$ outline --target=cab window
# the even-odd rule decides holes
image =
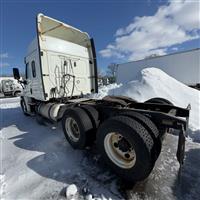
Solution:
[[[29,62],[26,63],[25,74],[25,78],[28,79],[29,78],[28,75]]]

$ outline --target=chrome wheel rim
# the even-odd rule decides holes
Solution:
[[[120,133],[112,132],[110,133],[108,133],[104,139],[104,147],[107,155],[111,161],[119,167],[121,168],[128,169],[132,168],[135,165],[136,161],[136,155],[135,151],[133,147]]]
[[[77,123],[73,118],[70,117],[66,119],[65,125],[66,131],[69,137],[73,142],[77,142],[80,138],[80,131],[79,127]]]

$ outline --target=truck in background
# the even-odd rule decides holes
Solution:
[[[145,59],[119,64],[117,66],[116,81],[118,84],[121,83],[126,83],[129,81],[133,80],[142,69],[150,67],[155,67],[160,69],[179,81],[187,85],[195,88],[200,89],[200,48],[196,49],[190,50],[189,51],[179,52],[167,55],[151,57]]]
[[[21,94],[22,90],[22,88],[19,83],[18,83],[14,80],[10,78],[5,78],[1,80],[0,83],[0,91],[5,97],[9,96],[10,97],[19,96]]]
[[[133,183],[145,179],[150,174],[161,151],[163,139],[165,134],[170,127],[179,130],[179,142],[177,150],[177,158],[181,166],[184,158],[185,135],[187,130],[189,114],[189,108],[183,108],[177,107],[167,100],[160,98],[154,98],[144,102],[138,102],[130,98],[119,96],[108,96],[101,99],[95,99],[87,98],[87,95],[98,91],[97,78],[97,67],[94,41],[88,34],[62,22],[56,20],[42,14],[37,15],[37,35],[29,47],[28,52],[25,58],[25,80],[21,81],[18,68],[13,68],[14,78],[18,80],[23,86],[23,92],[21,96],[21,107],[24,114],[46,119],[50,122],[61,122],[64,134],[67,140],[72,147],[76,149],[84,149],[88,146],[96,144],[101,155],[106,164],[122,179]]]

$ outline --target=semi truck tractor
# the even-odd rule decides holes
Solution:
[[[96,145],[98,150],[104,161],[121,179],[132,183],[143,180],[150,174],[161,151],[165,133],[171,128],[179,131],[179,141],[177,145],[177,158],[181,166],[184,158],[185,137],[188,125],[189,112],[190,108],[183,108],[177,107],[167,100],[160,98],[154,98],[144,102],[137,102],[136,100],[122,96],[107,96],[101,99],[96,99],[88,98],[88,94],[98,93],[97,74],[97,65],[94,41],[88,34],[62,22],[56,20],[42,14],[38,14],[36,22],[36,37],[29,46],[27,54],[24,59],[25,63],[25,80],[21,81],[18,68],[13,68],[14,78],[18,80],[23,86],[23,93],[21,97],[21,107],[24,114],[28,116],[37,116],[48,119],[51,122],[61,122],[64,134],[67,140],[72,147],[76,149],[84,149],[89,146]]]

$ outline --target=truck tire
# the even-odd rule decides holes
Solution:
[[[158,103],[162,104],[173,105],[173,103],[166,99],[162,98],[152,98],[148,100],[143,103]]]
[[[66,138],[67,140],[71,145],[74,149],[83,149],[88,145],[89,135],[90,132],[93,128],[92,123],[87,113],[82,109],[78,107],[74,107],[76,108],[70,108],[66,110],[63,116],[62,123],[63,130]]]
[[[100,123],[99,118],[99,113],[93,106],[85,105],[80,107],[83,109],[84,109],[90,118],[92,122],[94,130],[95,129],[97,129],[99,125],[99,121]]]
[[[4,93],[5,98],[6,97],[8,97],[12,96],[12,93]]]
[[[174,104],[168,100],[163,98],[154,98],[150,99],[144,102],[145,103],[157,103],[170,105],[174,106]],[[165,128],[167,129],[160,130],[160,134],[161,140],[163,140],[165,136],[166,131],[167,132],[169,132],[169,128]]]
[[[15,97],[21,96],[20,95],[21,92],[19,91],[15,91],[14,94]]]
[[[20,101],[20,104],[24,115],[26,116],[30,116],[31,115],[27,113],[27,108],[24,100],[23,97]]]
[[[126,101],[128,103],[133,102],[137,102],[137,101],[129,97],[125,96],[113,96],[115,97],[122,100]]]
[[[125,96],[106,96],[102,99],[107,99],[108,98],[121,100],[127,103],[137,103],[137,101],[129,97]]]
[[[130,111],[126,111],[119,114],[122,115],[127,116],[132,118],[144,126],[144,127],[149,133],[154,141],[154,144],[152,152],[153,153],[152,156],[154,158],[155,162],[160,154],[162,146],[161,139],[159,136],[159,132],[158,129],[154,123],[147,117],[146,116],[136,112]]]
[[[107,165],[108,165],[124,180],[133,183],[143,180],[149,175],[152,170],[155,163],[154,159],[152,159],[152,150],[154,142],[147,130],[140,123],[133,119],[129,117],[125,116],[117,116],[111,118],[107,120],[102,124],[100,126],[97,133],[97,146],[102,157]]]

